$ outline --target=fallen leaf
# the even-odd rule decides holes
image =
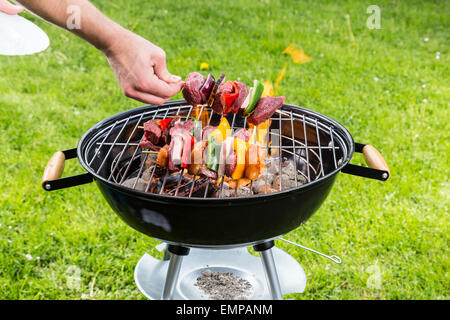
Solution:
[[[295,46],[296,45],[292,43],[281,53],[283,54],[287,53],[287,54],[291,55],[292,58],[294,63],[303,64],[301,63],[306,63],[312,60],[312,57],[307,56],[302,49],[299,48]]]

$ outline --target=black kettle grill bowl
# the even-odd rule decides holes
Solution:
[[[185,101],[172,101],[161,107],[146,106],[121,113],[106,119],[91,128],[80,140],[76,152],[72,150],[65,151],[66,158],[77,157],[87,172],[83,175],[56,180],[53,184],[55,189],[77,185],[94,180],[112,209],[131,227],[153,238],[172,244],[181,244],[194,247],[229,246],[250,245],[285,234],[297,228],[313,215],[327,197],[340,171],[374,178],[374,169],[349,164],[355,148],[352,136],[344,127],[335,121],[316,112],[295,106],[284,104],[281,111],[297,115],[296,120],[285,125],[280,121],[273,120],[271,130],[281,128],[282,136],[288,136],[287,131],[295,123],[295,139],[304,141],[304,132],[307,136],[307,144],[312,147],[333,145],[334,151],[325,148],[320,152],[321,163],[314,163],[313,154],[309,154],[311,164],[319,173],[322,165],[323,174],[316,176],[316,171],[310,171],[311,181],[303,185],[293,188],[261,195],[227,198],[193,198],[148,193],[125,187],[110,179],[114,160],[123,149],[120,145],[104,148],[95,147],[104,142],[111,144],[118,141],[139,141],[142,135],[142,130],[136,130],[137,126],[150,118],[156,107],[158,114],[164,115],[164,109],[185,106]],[[121,161],[139,161],[140,152],[136,152],[137,146],[126,149]],[[306,171],[306,165],[296,158],[298,170]],[[293,158],[293,153],[281,153],[285,158]],[[362,172],[353,172],[354,167],[363,168]],[[242,126],[242,119],[236,122],[235,127]],[[217,118],[212,117],[212,124],[220,118],[216,114]],[[372,176],[363,169],[371,169]]]

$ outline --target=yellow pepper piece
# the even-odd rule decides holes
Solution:
[[[257,141],[260,146],[264,146],[267,144],[267,140],[266,139],[269,131],[270,123],[271,125],[271,120],[266,120],[266,121],[257,126],[257,132],[258,136],[257,137]],[[249,124],[249,128],[253,131],[255,126],[253,124]],[[250,142],[254,142],[254,138],[253,133],[251,139],[250,137]]]
[[[235,138],[234,141],[234,150],[236,154],[236,167],[233,173],[232,174],[232,178],[233,180],[237,180],[243,177],[245,171],[246,161],[246,152],[248,148],[248,143],[241,139]]]
[[[217,142],[222,143],[227,137],[231,136],[231,129],[228,120],[224,117],[222,117],[219,125],[214,131],[209,134],[214,137]]]

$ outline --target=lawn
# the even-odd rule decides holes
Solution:
[[[366,8],[373,2],[361,1],[253,1],[249,0],[207,1],[134,1],[118,0],[113,1],[93,1],[110,17],[165,49],[170,71],[183,77],[206,61],[212,74],[226,73],[230,79],[240,79],[248,84],[254,79],[274,82],[285,65],[286,71],[277,88],[278,94],[287,96],[287,102],[318,111],[335,119],[349,129],[356,141],[375,145],[390,165],[392,178],[386,183],[340,174],[328,199],[308,222],[284,237],[326,253],[339,255],[344,262],[340,265],[279,241],[277,245],[297,258],[307,273],[308,284],[304,293],[288,296],[295,299],[449,299],[450,286],[449,265],[449,204],[450,36],[450,1],[376,1],[381,10],[381,29],[368,29]],[[0,299],[145,299],[134,284],[133,274],[136,263],[145,252],[161,257],[154,247],[158,242],[131,229],[112,211],[94,184],[47,193],[39,186],[43,168],[53,152],[74,147],[84,132],[105,117],[142,105],[123,96],[112,72],[104,57],[94,48],[76,37],[29,14],[24,15],[49,33],[51,47],[38,55],[18,57],[0,56],[0,162]],[[292,42],[313,60],[303,64],[295,64],[290,56],[282,53]],[[66,163],[65,175],[84,172],[76,160]],[[364,161],[358,154],[351,162],[360,164]]]

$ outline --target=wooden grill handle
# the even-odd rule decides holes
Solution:
[[[42,179],[42,186],[44,186],[45,182],[59,179],[62,175],[66,158],[64,153],[60,151],[57,152],[53,154],[53,155],[47,164],[45,168],[44,173]]]
[[[377,149],[370,145],[365,145],[362,150],[366,164],[371,168],[385,171],[389,174],[387,179],[389,179],[390,175],[389,167],[383,157]]]

